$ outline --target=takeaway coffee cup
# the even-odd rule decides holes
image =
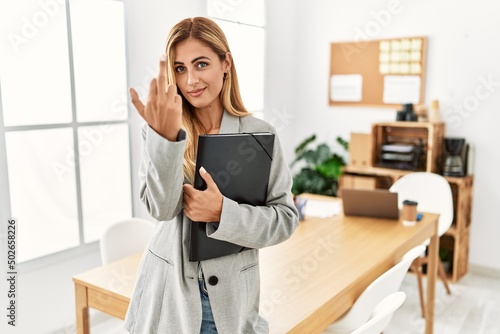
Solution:
[[[417,207],[418,203],[415,201],[409,200],[405,200],[403,201],[402,214],[402,221],[403,225],[407,226],[411,226],[416,224],[417,214]]]

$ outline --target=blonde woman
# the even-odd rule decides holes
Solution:
[[[268,333],[267,321],[259,315],[259,301],[260,287],[258,249],[279,243],[289,238],[299,223],[291,192],[292,180],[277,137],[275,141],[266,205],[254,206],[240,204],[222,195],[209,173],[201,168],[200,173],[207,184],[207,190],[199,191],[192,186],[195,170],[198,135],[205,134],[269,131],[276,134],[275,129],[264,121],[253,117],[245,108],[241,100],[235,66],[227,41],[221,29],[210,19],[198,17],[183,20],[172,28],[167,39],[165,55],[161,57],[159,76],[151,81],[147,103],[143,104],[134,89],[130,89],[132,103],[145,121],[142,130],[143,145],[140,172],[140,196],[151,216],[160,223],[142,259],[135,288],[125,322],[125,328],[132,333],[229,333]],[[207,236],[251,248],[235,254],[198,262],[189,262],[190,221],[215,222],[206,224]]]

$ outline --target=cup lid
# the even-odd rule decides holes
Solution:
[[[418,204],[418,202],[411,200],[404,200],[403,203],[403,205],[417,206]]]

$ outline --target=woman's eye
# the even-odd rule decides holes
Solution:
[[[180,73],[184,71],[185,69],[185,67],[183,66],[179,66],[175,68],[175,72],[178,73]]]
[[[201,62],[197,64],[197,67],[200,68],[204,68],[208,66],[208,63],[204,62]]]

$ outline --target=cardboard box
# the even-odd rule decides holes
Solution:
[[[372,157],[372,138],[371,134],[367,133],[350,133],[349,150],[349,165],[357,167],[371,167]]]

